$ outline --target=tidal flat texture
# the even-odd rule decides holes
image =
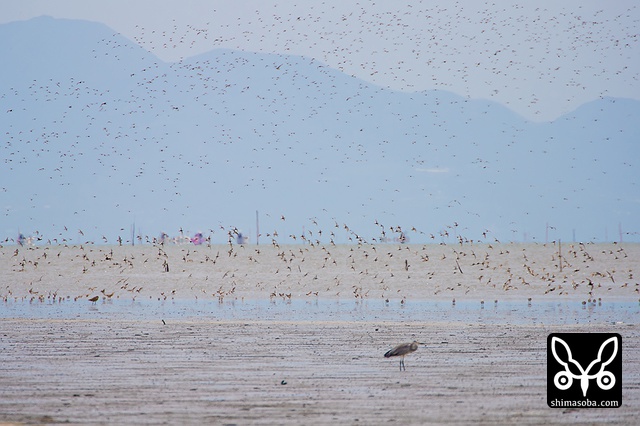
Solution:
[[[0,424],[543,424],[634,424],[640,411],[640,308],[635,275],[640,257],[637,245],[568,245],[561,259],[553,245],[445,246],[265,247],[211,247],[5,247],[0,250],[3,271],[0,307]],[[548,408],[547,403],[547,336],[553,332],[615,332],[622,336],[623,394],[620,408]],[[384,358],[384,353],[398,344],[415,340],[426,343],[405,358],[406,371],[399,370],[399,358]],[[163,261],[169,262],[169,272],[164,272]]]

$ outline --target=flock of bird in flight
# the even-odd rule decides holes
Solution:
[[[1,299],[63,302],[69,300],[129,299],[144,298],[163,300],[178,298],[233,300],[261,297],[288,302],[293,298],[332,298],[379,299],[404,305],[408,299],[449,298],[454,306],[457,299],[481,298],[480,306],[490,297],[498,305],[498,298],[534,299],[583,297],[585,302],[596,303],[611,296],[639,297],[640,285],[635,281],[634,246],[550,243],[545,245],[478,244],[461,241],[457,244],[415,245],[362,244],[337,246],[332,244],[293,246],[278,243],[274,238],[271,244],[257,246],[231,243],[227,245],[181,246],[156,243],[140,247],[76,245],[8,248],[1,258],[11,278],[0,292]]]
[[[638,36],[632,29],[638,25],[637,6],[595,9],[583,5],[544,7],[521,5],[500,6],[490,2],[459,3],[436,5],[420,2],[409,5],[385,4],[337,5],[324,2],[320,5],[295,7],[286,11],[276,5],[262,7],[220,24],[215,10],[200,17],[197,24],[182,25],[175,20],[170,28],[162,29],[141,24],[131,31],[136,42],[161,56],[183,58],[194,51],[208,50],[212,46],[263,52],[278,52],[312,56],[333,68],[385,87],[410,91],[440,88],[477,98],[494,98],[533,118],[551,119],[578,106],[572,98],[576,96],[582,99],[585,91],[590,93],[588,99],[607,95],[609,89],[614,89],[619,97],[626,92],[619,89],[638,80],[637,69],[633,65],[638,47]]]
[[[5,83],[2,97],[6,104],[3,159],[8,171],[23,180],[23,195],[5,181],[1,191],[24,197],[20,202],[30,207],[27,217],[43,207],[39,202],[51,188],[62,188],[65,195],[76,194],[86,206],[101,201],[110,184],[123,194],[106,209],[123,210],[131,216],[149,199],[165,213],[179,205],[186,211],[197,208],[198,197],[186,196],[193,182],[200,182],[219,199],[242,196],[244,188],[261,188],[273,195],[296,185],[290,179],[307,173],[320,189],[342,184],[353,189],[359,209],[371,209],[377,199],[385,199],[388,206],[403,205],[405,199],[420,196],[436,209],[449,210],[464,205],[470,215],[477,215],[465,200],[466,194],[443,195],[439,186],[423,180],[420,172],[448,175],[452,165],[486,169],[498,167],[493,160],[481,157],[486,148],[480,140],[468,139],[477,158],[468,158],[460,151],[459,134],[453,127],[479,126],[484,118],[492,116],[494,107],[489,104],[478,119],[463,116],[470,108],[465,99],[442,93],[428,96],[399,94],[349,78],[313,59],[222,51],[172,64],[156,61],[140,48],[115,35],[101,39],[92,53],[94,62],[123,62],[127,75],[114,78],[124,87],[75,75],[71,69],[66,78],[44,78],[34,81]],[[440,27],[457,21],[449,15],[450,11],[411,8],[406,12],[431,22],[443,13],[450,18],[435,25],[404,29],[417,48],[413,55],[440,57],[446,53],[459,58],[458,47],[449,44]],[[359,16],[346,16],[325,32],[328,39],[349,39],[345,24],[356,21],[369,32],[384,39],[389,26],[402,26],[402,14],[379,15],[363,9]],[[227,41],[209,26],[177,26],[159,35],[164,48],[209,41],[213,47]],[[487,48],[473,50],[483,59],[477,66],[517,77],[519,64],[499,62],[506,52]],[[391,164],[402,165],[402,180],[397,175],[377,180],[377,187],[362,196],[359,174]],[[347,63],[358,54],[344,47],[320,59],[343,71],[354,66]],[[520,16],[503,23],[486,11],[479,23],[494,32],[504,32],[509,23],[525,24]],[[506,139],[516,139],[527,123],[516,120],[495,133],[507,133]],[[141,27],[135,42],[154,51],[158,39]],[[315,18],[312,14],[286,17],[295,33]],[[634,46],[636,38],[629,34],[626,40],[612,40],[612,47],[622,52]],[[566,31],[574,32],[598,22],[578,21]],[[251,28],[269,21],[256,15],[250,25],[243,21],[236,23]],[[68,215],[89,215],[92,210],[76,207]],[[77,183],[86,178],[98,180],[94,189]],[[3,206],[5,217],[14,217],[14,206]],[[374,61],[359,66],[374,69],[384,68]],[[465,122],[452,124],[450,111]],[[450,220],[429,234],[443,232]],[[379,213],[394,216],[393,206]],[[558,17],[553,25],[563,26],[559,22],[570,17]],[[342,56],[337,65],[328,58]],[[469,74],[469,69],[447,71]],[[385,42],[400,43],[395,36]],[[346,43],[357,50],[358,42]],[[428,61],[428,67],[443,67]],[[280,29],[278,37],[287,37]]]

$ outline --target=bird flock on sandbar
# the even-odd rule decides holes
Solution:
[[[72,300],[108,301],[114,299],[202,299],[222,302],[258,298],[287,301],[314,298],[365,300],[377,299],[402,305],[411,300],[438,299],[451,300],[453,307],[459,300],[477,300],[483,307],[490,299],[496,307],[500,299],[532,301],[556,298],[594,303],[623,294],[631,298],[639,297],[640,285],[635,274],[637,247],[613,243],[590,244],[572,243],[525,244],[475,241],[462,238],[456,243],[418,244],[360,242],[348,244],[322,243],[302,233],[294,243],[280,243],[274,236],[268,244],[238,244],[232,237],[227,244],[196,244],[146,243],[135,245],[103,245],[97,244],[0,246],[0,261],[6,276],[0,291],[0,297],[6,301],[62,302]]]

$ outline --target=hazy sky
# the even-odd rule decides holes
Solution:
[[[640,98],[640,9],[636,1],[542,0],[534,1],[405,1],[391,0],[365,1],[331,0],[310,2],[296,0],[261,1],[245,0],[223,1],[116,0],[99,2],[80,0],[42,0],[26,1],[0,0],[0,23],[22,20],[42,15],[102,22],[153,52],[163,60],[173,61],[217,48],[303,55],[313,57],[343,71],[382,86],[409,91],[443,89],[474,98],[493,99],[534,121],[551,120],[587,102],[603,96]]]

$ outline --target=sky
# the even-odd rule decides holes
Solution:
[[[488,99],[501,103],[530,121],[551,121],[587,102],[607,96],[640,99],[640,6],[636,1],[540,0],[533,2],[499,1],[363,1],[331,0],[308,2],[288,0],[268,1],[239,0],[221,1],[116,0],[99,2],[80,0],[38,0],[26,1],[0,0],[0,24],[44,15],[101,22],[147,49],[164,61],[174,62],[218,48],[298,55],[312,57],[346,73],[383,87],[401,91],[446,90],[474,99]]]

